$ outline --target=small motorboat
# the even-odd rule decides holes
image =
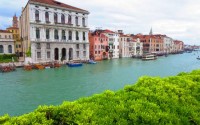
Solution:
[[[197,57],[198,60],[200,60],[200,57]]]
[[[93,60],[89,60],[88,63],[89,64],[95,64],[98,63]]]
[[[80,67],[84,65],[81,63],[67,63],[68,67]]]

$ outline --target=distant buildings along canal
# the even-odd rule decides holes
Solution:
[[[21,36],[23,40],[23,51],[26,52],[31,51],[31,58],[33,63],[37,63],[51,61],[61,61],[65,60],[67,61],[77,59],[89,59],[89,45],[88,34],[89,30],[88,25],[88,16],[89,12],[85,10],[74,7],[57,1],[51,0],[29,0],[25,8],[23,8],[22,13],[20,17],[20,28]]]

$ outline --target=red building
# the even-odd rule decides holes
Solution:
[[[178,40],[174,40],[174,52],[177,53],[183,51],[184,47],[184,43],[183,42]]]
[[[101,31],[95,30],[97,31],[91,32],[90,31],[89,36],[90,50],[90,59],[92,59],[98,61],[106,59],[108,59],[108,37],[106,37]]]
[[[135,39],[139,38],[140,40],[143,44],[143,53],[160,53],[164,52],[164,40],[163,40],[165,35],[146,35],[138,34],[134,36],[133,35],[133,39]]]

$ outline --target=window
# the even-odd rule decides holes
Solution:
[[[80,26],[78,24],[78,17],[75,18],[76,26]]]
[[[97,54],[97,51],[95,51],[95,54]]]
[[[86,40],[85,33],[84,31],[83,33],[83,41],[85,41]]]
[[[47,54],[47,59],[50,59],[50,51],[48,51]]]
[[[7,39],[7,35],[5,35],[6,40]]]
[[[17,46],[20,48],[21,48],[21,45]]]
[[[69,31],[69,40],[72,40],[72,31]]]
[[[40,29],[38,28],[36,28],[36,38],[39,39],[40,37]]]
[[[50,43],[47,43],[46,45],[46,49],[50,49]]]
[[[86,49],[86,44],[83,44],[83,49]]]
[[[46,23],[49,23],[49,13],[47,12],[45,12],[45,19]]]
[[[40,59],[41,59],[41,52],[37,52],[37,58]]]
[[[79,49],[79,44],[76,44],[76,49]]]
[[[49,39],[49,29],[46,29],[46,39]]]
[[[3,45],[0,45],[0,53],[4,53],[4,49]]]
[[[11,39],[11,36],[9,34],[9,39]]]
[[[18,45],[16,45],[16,48],[18,48]]]
[[[58,34],[58,30],[54,30],[54,39],[58,40],[59,39]]]
[[[12,46],[10,44],[8,47],[8,53],[12,53]]]
[[[83,56],[86,57],[86,51],[83,51]]]
[[[38,21],[39,21],[39,11],[37,10],[35,10],[35,20]]]
[[[64,24],[65,24],[65,17],[63,13],[61,16],[61,23]]]
[[[54,13],[54,23],[58,23],[58,18],[57,13]]]
[[[100,51],[98,51],[98,54],[100,54]]]
[[[76,40],[79,40],[79,34],[77,30],[76,33]]]
[[[1,39],[1,34],[0,37]]]
[[[72,22],[71,15],[69,15],[68,18],[68,24],[71,24]]]
[[[85,26],[86,26],[85,23],[85,18],[82,18],[82,25]]]
[[[79,51],[76,51],[77,58],[79,58]]]
[[[62,40],[66,40],[65,31],[66,30],[62,30]]]
[[[37,49],[41,49],[41,47],[40,43],[37,43],[36,46]]]

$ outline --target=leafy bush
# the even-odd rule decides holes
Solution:
[[[29,57],[31,57],[31,48],[30,46],[27,52],[26,51],[26,56]]]
[[[188,124],[194,125],[200,124],[200,70],[196,70],[190,73],[181,73],[176,76],[169,77],[165,78],[153,77],[144,77],[140,78],[138,82],[134,85],[127,86],[122,90],[115,92],[108,90],[101,94],[98,94],[87,98],[83,98],[73,102],[65,102],[59,106],[39,106],[34,112],[17,117],[11,117],[7,115],[0,117],[0,124],[17,124],[22,125],[33,124],[58,125],[79,124],[83,125],[88,124],[93,124],[112,125],[116,124],[120,125],[145,124],[152,125],[161,124],[187,125]]]
[[[15,55],[17,54],[2,54],[4,55],[0,55],[0,63],[5,63],[12,62],[12,57],[16,63],[18,60],[17,56]]]

